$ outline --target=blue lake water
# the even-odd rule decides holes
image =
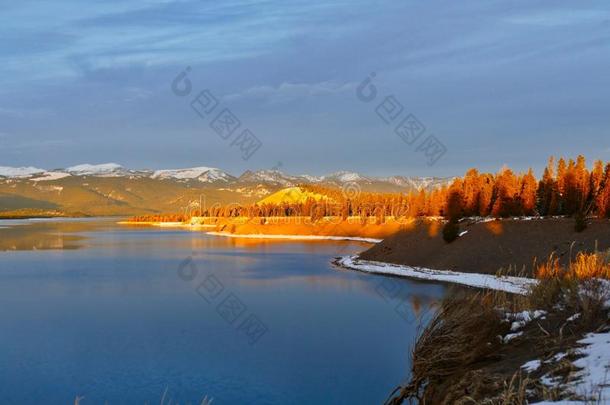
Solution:
[[[165,403],[198,404],[206,394],[216,404],[381,404],[393,389],[409,376],[409,350],[422,314],[446,294],[446,287],[335,269],[331,264],[332,257],[362,251],[369,245],[355,242],[320,241],[266,241],[209,236],[200,231],[118,226],[111,220],[0,221],[0,404],[72,404],[76,396],[84,397],[80,404],[159,404],[165,392]]]

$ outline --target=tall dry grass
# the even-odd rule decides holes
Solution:
[[[566,266],[561,265],[559,260],[556,256],[551,255],[548,260],[537,267],[536,276],[539,279],[550,279],[554,278],[583,280],[597,278],[610,279],[610,256],[608,252],[604,253],[599,252],[595,253],[587,253],[581,252]]]
[[[430,322],[421,333],[412,351],[412,374],[410,383],[401,389],[399,394],[387,401],[387,404],[400,404],[404,400],[412,400],[418,403],[426,402],[435,397],[434,387],[441,386],[450,377],[473,364],[495,356],[498,343],[497,336],[507,333],[507,325],[503,321],[501,312],[497,310],[498,306],[506,303],[504,294],[493,292],[458,295],[445,300]]]

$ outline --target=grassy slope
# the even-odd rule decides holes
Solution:
[[[0,193],[0,212],[4,212],[17,210],[22,209],[45,210],[49,210],[59,208],[56,204],[47,201],[30,198],[22,196],[5,193]]]

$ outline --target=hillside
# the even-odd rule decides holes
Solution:
[[[535,259],[539,263],[545,261],[552,252],[565,264],[580,251],[594,252],[595,250],[604,251],[610,248],[610,220],[591,220],[587,229],[580,233],[574,232],[574,220],[570,218],[550,218],[529,220],[510,219],[481,222],[462,222],[460,231],[467,232],[449,245],[442,239],[442,224],[437,221],[419,221],[408,229],[391,236],[360,255],[360,259],[434,269],[495,274],[500,268],[507,269],[511,267],[519,272],[525,268],[527,273],[531,273]]]

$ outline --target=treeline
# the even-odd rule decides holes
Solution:
[[[595,215],[607,219],[610,215],[610,165],[599,161],[595,162],[591,171],[587,167],[585,158],[579,155],[577,160],[560,158],[555,164],[555,158],[550,158],[541,180],[536,179],[531,169],[526,174],[516,174],[508,168],[502,169],[498,174],[480,173],[475,169],[469,170],[463,178],[456,179],[446,191],[444,215],[451,218],[466,216],[485,216],[504,217],[530,215],[552,216],[557,215]]]
[[[129,218],[129,222],[185,222],[190,220],[190,216],[185,215],[181,214],[156,214],[152,215],[147,215],[137,216]]]
[[[384,221],[386,216],[405,217],[417,214],[409,212],[410,204],[410,196],[406,194],[361,192],[353,190],[344,190],[316,185],[303,184],[298,186],[306,191],[320,195],[326,198],[318,200],[310,197],[303,202],[295,203],[286,202],[275,204],[270,203],[245,205],[233,204],[222,206],[215,206],[204,209],[203,216],[218,217],[259,217],[263,218],[276,217],[310,217],[312,221],[327,217],[340,217],[344,219],[355,216],[365,218],[376,216],[380,221]]]
[[[424,216],[443,216],[453,219],[473,216],[492,217],[574,215],[586,216],[595,215],[602,218],[610,218],[610,165],[597,160],[589,171],[584,156],[578,156],[577,160],[560,158],[556,163],[555,158],[550,158],[542,178],[538,180],[531,169],[524,173],[518,174],[505,167],[497,173],[482,173],[472,168],[461,178],[456,178],[451,184],[433,190],[404,193],[382,193],[360,192],[356,189],[341,189],[308,184],[299,186],[307,191],[324,196],[320,201],[310,198],[301,203],[260,204],[242,205],[238,204],[218,205],[194,211],[192,215],[211,217],[280,217],[309,216],[314,220],[329,216],[346,218],[359,215],[365,223],[368,217],[375,217],[379,223],[389,216],[396,218]],[[139,217],[149,222],[151,216]]]
[[[446,216],[453,218],[472,215],[502,217],[532,215],[550,216],[557,215],[579,215],[583,216],[594,215],[604,218],[610,217],[610,164],[605,165],[600,161],[595,162],[591,171],[587,167],[584,156],[580,156],[575,160],[571,159],[567,161],[563,158],[559,159],[555,165],[555,158],[550,158],[541,180],[535,178],[531,169],[525,174],[517,175],[507,167],[495,175],[478,173],[475,169],[468,170],[464,178],[456,179],[447,191]]]

